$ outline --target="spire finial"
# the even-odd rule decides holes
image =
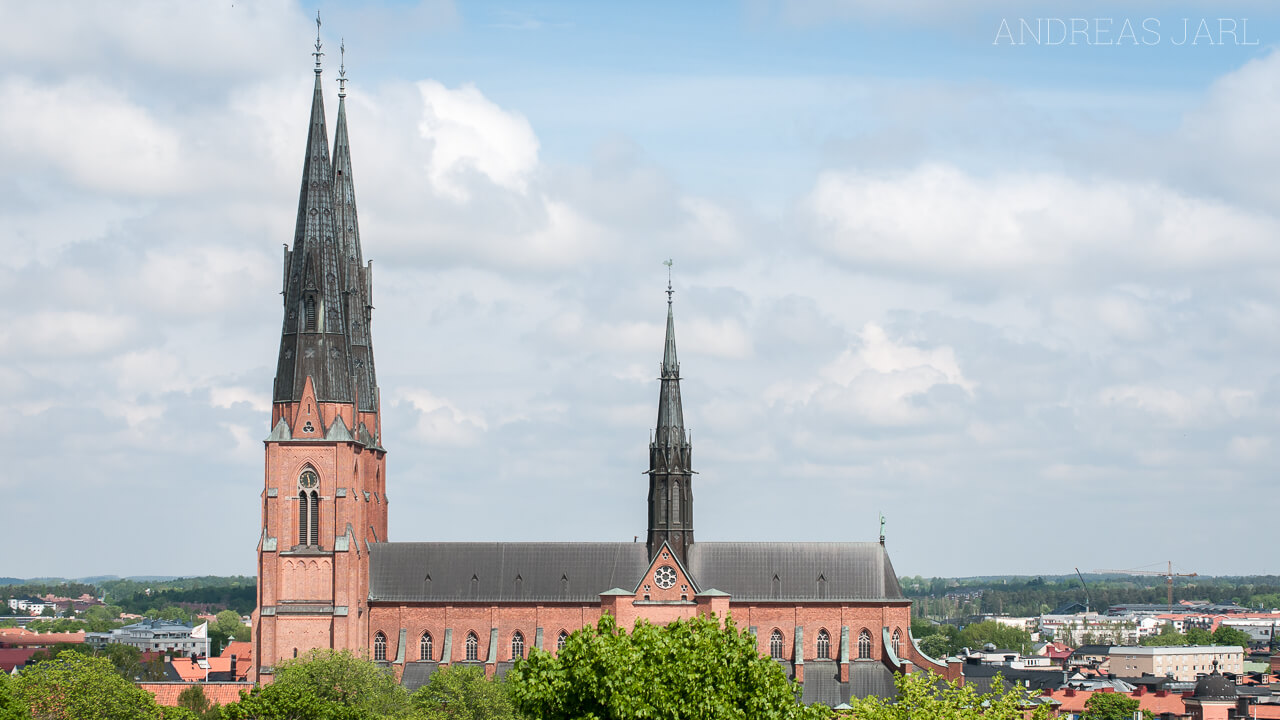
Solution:
[[[880,528],[880,532],[879,541],[882,546],[885,542],[885,524],[886,520],[884,515],[881,513],[879,514]]]
[[[672,304],[673,293],[671,271],[672,273],[673,260],[669,258],[663,263],[668,269],[668,287],[666,291],[668,295],[668,301],[669,305]]]
[[[338,98],[345,98],[345,84],[346,80],[345,75],[345,39],[340,39],[340,67],[338,80],[339,88]]]
[[[316,17],[317,35],[315,45],[315,52],[311,53],[315,56],[315,61],[316,65],[315,70],[316,74],[321,74],[321,63],[320,59],[324,54],[321,50],[322,48],[322,44],[320,36],[321,22],[319,9],[317,10]]]

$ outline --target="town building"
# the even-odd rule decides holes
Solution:
[[[1216,646],[1114,646],[1110,648],[1109,672],[1121,677],[1146,675],[1167,676],[1182,681],[1195,681],[1198,677],[1219,669],[1223,672],[1239,675],[1243,673],[1244,649],[1239,646]]]
[[[93,632],[85,633],[84,641],[95,648],[100,648],[112,643],[128,645],[143,651],[153,651],[184,656],[208,653],[208,638],[199,636],[204,625],[194,627],[181,622],[153,619],[144,620],[106,632]]]
[[[902,593],[884,541],[833,543],[717,542],[695,540],[693,445],[684,426],[672,293],[669,285],[656,425],[648,448],[637,447],[637,459],[647,454],[647,481],[636,487],[636,498],[648,506],[644,542],[518,543],[390,542],[387,518],[389,482],[371,335],[372,267],[365,265],[357,218],[343,71],[340,75],[333,161],[327,141],[318,39],[315,77],[295,235],[284,256],[283,320],[261,497],[261,531],[258,543],[258,606],[253,616],[255,677],[269,681],[276,663],[316,648],[354,649],[393,667],[407,687],[419,686],[438,666],[469,663],[499,674],[534,647],[555,653],[567,635],[609,613],[625,628],[640,620],[662,623],[698,615],[732,616],[737,625],[755,634],[761,655],[776,658],[791,676],[804,683],[804,699],[835,705],[857,695],[893,693],[892,674],[923,667],[955,679],[961,668],[926,657],[910,636],[910,601]]]

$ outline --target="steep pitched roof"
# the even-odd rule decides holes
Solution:
[[[718,589],[729,593],[736,600],[905,600],[885,548],[877,543],[698,542],[690,546],[687,563],[689,571],[701,587]]]
[[[375,543],[370,546],[370,600],[389,602],[463,602],[524,601],[597,602],[600,594],[617,587],[634,588],[651,565],[645,545],[635,543]],[[686,568],[699,587],[725,591],[735,600],[905,600],[885,548],[877,543],[747,543],[695,543],[691,547]]]
[[[645,545],[637,543],[375,543],[370,546],[370,601],[422,602],[509,601],[598,602],[599,594],[616,587],[635,587],[650,564]]]
[[[333,200],[333,170],[330,164],[320,71],[317,66],[293,247],[285,252],[284,315],[274,394],[275,402],[300,401],[307,377],[313,379],[317,402],[349,402],[351,398],[350,372],[345,325],[343,259],[334,225]]]

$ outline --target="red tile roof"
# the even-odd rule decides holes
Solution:
[[[238,661],[244,661],[252,658],[253,643],[246,641],[232,641],[225,646],[220,654],[223,657],[229,657],[236,654]]]
[[[154,695],[158,704],[166,706],[177,706],[180,693],[189,687],[197,684],[201,686],[207,699],[213,704],[224,705],[236,702],[240,699],[240,690],[249,691],[253,688],[253,683],[237,682],[222,682],[200,683],[178,682],[158,682],[156,683],[139,683],[138,686]]]
[[[0,650],[0,671],[8,673],[16,667],[25,665],[32,655],[33,655],[39,650],[36,648],[19,648],[9,649],[5,648]]]
[[[69,633],[38,633],[22,628],[1,628],[0,633],[0,647],[33,647],[46,646],[64,643],[83,643],[85,638],[85,632]]]
[[[1152,711],[1157,717],[1168,712],[1178,716],[1185,714],[1185,709],[1182,696],[1178,693],[1168,693],[1162,697],[1160,693],[1145,693],[1141,695],[1129,692],[1128,696],[1138,700],[1140,709]],[[1045,691],[1044,694],[1061,703],[1058,709],[1061,713],[1083,713],[1085,709],[1085,704],[1095,691],[1079,690],[1070,691],[1064,689]]]
[[[206,670],[200,666],[197,660],[186,658],[175,658],[170,665],[181,679],[185,681],[203,681],[206,676]],[[208,672],[230,672],[231,666],[230,654],[208,658]],[[237,655],[237,665],[236,670],[237,680],[245,680],[252,664],[249,658]]]

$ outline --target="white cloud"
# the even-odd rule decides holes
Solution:
[[[878,325],[869,322],[858,334],[858,342],[842,351],[836,359],[821,368],[816,379],[775,384],[764,395],[771,402],[813,404],[835,417],[856,418],[872,425],[897,426],[917,425],[937,419],[938,411],[917,402],[927,393],[938,386],[954,386],[972,398],[977,383],[965,377],[959,366],[953,348],[944,346],[923,348],[894,340]]]
[[[96,356],[123,347],[138,336],[138,328],[134,318],[115,314],[49,310],[9,316],[0,326],[0,354],[11,357],[56,358],[80,358]]]
[[[0,92],[6,99],[0,106],[0,142],[9,161],[58,166],[74,183],[107,194],[167,195],[181,190],[187,178],[180,163],[180,135],[153,118],[151,112],[124,97],[119,91],[84,77],[53,86],[39,85],[28,79],[10,79],[0,84]]]
[[[530,175],[537,165],[539,144],[528,121],[520,114],[506,111],[488,99],[472,84],[451,90],[433,79],[417,83],[424,104],[418,132],[433,144],[427,168],[431,182],[438,191],[460,202],[469,201],[471,194],[464,176],[470,172],[481,175],[497,186],[522,193],[526,191]]]
[[[417,422],[412,432],[421,441],[434,446],[475,446],[480,440],[481,435],[489,429],[487,421],[479,414],[463,411],[450,401],[436,396],[426,390],[416,389],[406,389],[400,393],[398,402],[406,402],[418,412]]]
[[[1246,265],[1275,267],[1280,250],[1272,240],[1280,230],[1275,218],[1208,199],[1193,197],[1156,185],[1100,179],[1088,182],[1053,174],[1003,174],[983,179],[951,166],[925,165],[905,173],[871,174],[856,171],[823,173],[804,204],[820,249],[853,266],[908,274],[987,282],[998,287],[1024,287],[1041,283],[1092,285],[1137,277],[1219,270]]]

